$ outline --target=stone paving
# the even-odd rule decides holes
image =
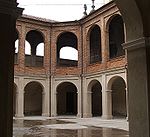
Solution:
[[[129,130],[128,125],[128,123],[126,119],[116,119],[106,120],[99,118],[96,117],[92,118],[83,118],[69,119],[61,118],[60,120],[72,122],[75,122],[79,125],[91,126],[100,127],[113,128],[120,129],[128,131]]]
[[[105,120],[97,117],[93,118],[86,118],[66,117],[57,117],[53,118],[47,117],[26,117],[22,119],[14,119],[13,137],[123,137],[128,136],[128,122],[124,119],[119,119]]]

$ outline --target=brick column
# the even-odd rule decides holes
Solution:
[[[21,32],[19,39],[18,55],[18,61],[19,67],[21,72],[24,72],[25,60],[25,36],[26,38],[25,31],[25,27],[26,26],[22,25]]]
[[[107,35],[105,26],[104,22],[104,18],[102,18],[102,22],[101,27],[102,25],[101,30],[101,45],[102,59],[102,63],[106,63],[108,57],[107,56],[108,49],[107,48],[106,39],[106,35]]]
[[[47,72],[48,75],[50,72],[50,59],[51,61],[50,55],[50,51],[51,49],[50,48],[51,44],[50,46],[51,42],[51,38],[50,40],[51,34],[51,33],[47,31],[45,33],[44,49],[44,65],[43,65],[45,68]]]

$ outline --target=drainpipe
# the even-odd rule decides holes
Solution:
[[[81,118],[83,118],[83,27],[81,22],[78,24],[80,24],[81,38],[81,58],[82,56],[81,63],[81,76],[80,74],[81,78]]]

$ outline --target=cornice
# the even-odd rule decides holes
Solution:
[[[144,48],[145,47],[150,46],[150,37],[141,37],[143,38],[136,39],[132,41],[127,42],[123,44],[122,43],[123,48],[132,51],[130,50],[135,50],[140,48]]]

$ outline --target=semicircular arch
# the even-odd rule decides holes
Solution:
[[[115,80],[119,78],[120,79],[122,79],[125,85],[125,88],[127,86],[126,83],[126,81],[124,77],[117,75],[112,77],[108,80],[107,87],[108,88],[106,89],[111,90],[112,85]]]
[[[71,81],[64,81],[62,82],[57,83],[56,88],[56,92],[58,92],[58,88],[65,84],[74,86],[76,89],[78,93],[78,88],[76,83]]]
[[[96,79],[94,79],[89,82],[87,87],[88,91],[91,91],[92,87],[96,84],[99,84],[101,87],[102,89],[102,85],[101,82]]]
[[[39,85],[42,89],[42,93],[44,90],[44,86],[41,82],[37,81],[29,81],[25,84],[24,89],[24,93],[26,90],[27,86],[29,86],[33,84],[34,85]]]

